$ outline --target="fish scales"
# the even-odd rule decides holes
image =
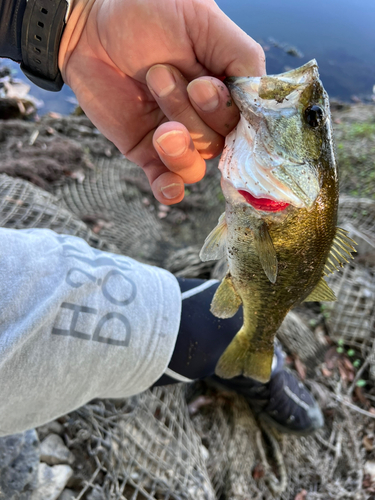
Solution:
[[[212,313],[219,317],[229,317],[235,314],[241,302],[243,306],[243,326],[218,362],[216,373],[225,379],[243,374],[265,383],[270,378],[275,334],[290,309],[305,300],[334,300],[333,293],[322,278],[327,273],[326,264],[335,243],[338,200],[338,180],[333,148],[328,97],[319,79],[316,62],[312,61],[301,68],[278,76],[255,78],[230,78],[228,84],[233,98],[242,113],[239,125],[228,137],[219,167],[222,172],[222,187],[226,202],[225,214],[219,220],[219,224],[208,237],[201,252],[202,261],[227,256],[229,270],[216,293],[211,306]],[[345,239],[347,257],[354,250],[352,241],[341,232],[339,236]]]

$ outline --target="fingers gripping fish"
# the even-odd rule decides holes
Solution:
[[[218,259],[226,254],[229,271],[217,290],[211,305],[211,311],[216,317],[227,318],[233,316],[242,303],[244,320],[242,327],[221,357],[216,368],[216,373],[223,378],[231,378],[242,374],[266,383],[270,378],[273,353],[273,341],[277,330],[290,309],[303,301],[335,300],[335,296],[323,278],[350,258],[354,243],[342,229],[336,227],[338,202],[338,177],[333,145],[331,122],[328,97],[320,81],[316,61],[312,60],[300,68],[278,75],[258,77],[231,77],[225,81],[241,113],[239,124],[226,138],[226,143],[219,165],[222,175],[221,185],[226,202],[226,209],[217,226],[206,239],[200,254],[202,261]]]

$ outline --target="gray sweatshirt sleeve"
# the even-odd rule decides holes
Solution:
[[[181,307],[180,289],[176,279],[167,271],[139,263],[129,258],[95,250],[79,238],[59,235],[49,230],[13,230],[0,228],[0,300],[1,308],[0,333],[0,435],[12,434],[44,423],[75,409],[94,398],[124,398],[143,391],[155,382],[164,372],[172,355],[179,327]]]

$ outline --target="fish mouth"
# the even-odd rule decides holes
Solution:
[[[279,202],[266,198],[257,198],[252,195],[248,192],[243,190],[238,190],[238,193],[244,197],[247,203],[251,205],[255,209],[259,211],[263,211],[275,213],[280,212],[286,209],[291,204],[284,202]]]
[[[290,205],[296,208],[311,209],[319,195],[321,189],[319,175],[315,166],[293,158],[286,159],[274,152],[268,150],[267,145],[262,141],[257,141],[256,132],[242,116],[239,124],[226,139],[226,147],[221,157],[219,165],[224,182],[224,188],[229,198],[233,197],[238,201],[245,201],[255,209],[270,212],[279,212],[286,209]],[[233,187],[229,188],[228,183]]]

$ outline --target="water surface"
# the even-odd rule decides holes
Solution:
[[[322,80],[330,96],[349,101],[354,96],[364,99],[370,99],[375,81],[375,0],[315,0],[311,1],[281,0],[216,0],[223,11],[247,33],[263,45],[266,49],[267,73],[278,73],[292,67],[296,67],[313,58],[317,59]],[[297,47],[303,54],[302,58],[291,57],[282,49],[273,46],[270,37],[279,42]]]

